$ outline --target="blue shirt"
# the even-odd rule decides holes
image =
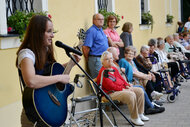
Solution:
[[[121,68],[125,68],[125,73],[127,77],[129,82],[131,83],[133,80],[133,69],[131,65],[129,63],[125,58],[121,58],[123,59],[120,59],[119,63],[118,63],[120,67]]]
[[[83,45],[91,48],[90,49],[89,55],[102,55],[103,52],[106,51],[109,46],[108,45],[108,40],[105,34],[104,33],[102,28],[98,28],[97,26],[93,25],[87,30],[85,40]]]
[[[174,52],[174,49],[171,48],[175,48],[173,46],[166,42],[165,45],[165,51],[168,52]]]

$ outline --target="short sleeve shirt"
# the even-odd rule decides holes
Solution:
[[[34,65],[35,63],[35,56],[33,52],[29,49],[26,48],[26,49],[19,50],[21,51],[18,53],[18,63],[17,64],[18,68],[20,68],[20,64],[23,59],[26,58],[30,58],[33,62]]]
[[[90,48],[89,56],[90,55],[102,55],[103,52],[107,50],[108,46],[108,40],[105,34],[104,33],[102,28],[98,28],[97,26],[93,25],[87,30],[85,39],[84,44],[84,46],[86,46]]]
[[[110,39],[114,42],[121,42],[121,40],[119,34],[115,31],[117,30],[113,30],[109,28],[108,28],[104,30],[104,34],[105,33],[107,37],[112,38]],[[117,51],[119,55],[119,48],[117,48]]]
[[[190,21],[189,21],[185,23],[184,27],[186,27],[189,32],[190,28]]]
[[[169,43],[165,43],[165,51],[168,52],[173,52],[173,49],[169,49],[172,48],[174,47],[169,44]]]
[[[119,42],[121,41],[120,37],[116,31],[117,30],[113,30],[109,28],[108,28],[104,30],[104,32],[106,35],[106,36],[111,38],[113,42],[114,41]]]

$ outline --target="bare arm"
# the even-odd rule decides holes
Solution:
[[[20,65],[23,78],[26,85],[31,88],[41,88],[58,82],[64,83],[66,83],[64,84],[69,83],[69,75],[60,75],[48,76],[44,76],[35,74],[35,70],[32,60],[28,58],[25,58],[22,60]]]
[[[89,51],[90,53],[90,48],[87,46],[82,46],[82,49],[84,56],[86,60],[87,61],[88,61]]]
[[[186,32],[187,31],[187,27],[184,27],[184,31]]]
[[[108,38],[108,42],[111,47],[118,47],[116,48],[120,47],[124,47],[124,43],[122,41],[118,42],[111,41],[113,40],[109,37]]]
[[[140,79],[144,79],[151,80],[152,76],[151,78],[151,75],[148,75],[138,71],[134,71],[133,74],[133,76],[139,78]]]
[[[124,44],[121,40],[117,45],[120,47],[124,47]]]

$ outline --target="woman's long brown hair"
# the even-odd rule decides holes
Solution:
[[[52,22],[48,17],[40,15],[36,15],[32,17],[26,30],[26,33],[23,41],[16,54],[18,55],[19,51],[23,49],[27,48],[31,50],[32,50],[35,55],[35,66],[37,70],[43,69],[44,66],[47,62],[51,63],[55,62],[55,60],[53,46],[51,45],[47,47],[44,46],[44,37],[46,29],[46,26],[48,21]],[[17,57],[16,61],[16,65],[17,65],[18,59]]]

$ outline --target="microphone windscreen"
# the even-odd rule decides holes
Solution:
[[[55,44],[56,46],[61,47],[62,47],[62,42],[58,41],[56,41]]]

